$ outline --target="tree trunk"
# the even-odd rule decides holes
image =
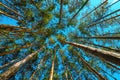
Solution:
[[[84,7],[88,2],[90,0],[86,0],[84,3],[79,9],[73,16],[68,23],[68,26],[69,24],[77,15]]]
[[[120,11],[120,9],[118,9],[102,17],[95,20],[95,22],[100,21],[100,20],[105,18],[111,15]]]
[[[78,37],[76,38],[87,39],[120,39],[120,36],[111,36],[113,37],[107,36],[92,36],[90,37]]]
[[[44,64],[48,56],[49,58],[50,54],[48,54],[44,56],[41,60],[36,69],[32,74],[30,78],[30,80],[34,80],[35,79],[34,76],[41,68],[39,68],[41,64],[41,66],[46,66]]]
[[[16,11],[10,8],[1,2],[0,1],[0,5],[4,6],[5,8],[13,12],[19,16],[24,17],[21,15]]]
[[[120,14],[117,15],[107,19],[101,20],[103,21],[94,22],[91,24],[86,27],[89,28],[90,28],[94,26],[103,22],[111,20],[116,18],[120,16]]]
[[[81,56],[77,54],[78,58],[82,60],[80,61],[82,61],[84,65],[86,65],[89,70],[96,74],[99,79],[100,80],[107,80],[105,78],[94,69],[84,60]],[[76,55],[76,54],[75,53],[75,55]]]
[[[62,5],[63,1],[64,0],[61,0],[60,7],[60,13],[59,24],[61,24],[62,15],[62,11],[63,3]]]
[[[97,44],[91,43],[92,42],[81,41],[81,40],[79,41],[84,43],[82,44],[88,44],[92,45],[96,47],[99,47],[109,50],[116,52],[120,52],[120,50],[113,48],[108,47]]]
[[[73,42],[64,41],[64,43],[72,45],[77,47],[80,48],[86,52],[90,53],[98,57],[102,58],[107,61],[111,62],[115,64],[120,65],[120,53],[111,52],[99,49],[88,46],[81,44],[80,44]]]
[[[120,1],[120,0],[117,0],[117,1],[113,3],[106,7],[106,9],[110,8],[112,6]]]
[[[26,48],[32,46],[34,44],[32,43],[28,43],[25,45],[12,50],[0,53],[0,56],[2,56],[16,52],[22,49],[22,48]]]
[[[27,63],[29,61],[36,55],[37,55],[37,53],[41,51],[43,48],[44,47],[41,48],[35,52],[33,53],[32,53],[22,60],[14,64],[6,71],[0,75],[0,80],[9,80],[9,78],[13,76],[20,68],[21,66],[22,68],[23,64]]]
[[[1,66],[0,65],[0,70],[1,70],[15,63],[16,61],[17,63],[17,59],[15,59],[11,61]]]
[[[109,0],[106,0],[103,2],[92,10],[91,11],[81,18],[82,19],[83,19],[93,12],[94,11],[107,2]]]
[[[17,17],[10,15],[7,13],[0,10],[0,14],[2,14],[9,17],[18,21],[20,21]]]
[[[52,63],[52,65],[50,75],[50,76],[49,80],[53,80],[54,72],[54,62],[56,57],[55,55]]]

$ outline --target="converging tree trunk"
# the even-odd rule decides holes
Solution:
[[[1,66],[0,65],[0,70],[1,70],[15,63],[16,61],[17,63],[17,59],[15,59],[11,61]]]
[[[103,2],[92,10],[84,16],[80,19],[83,19],[93,12],[97,9],[99,8],[109,0],[106,0]]]
[[[0,1],[0,5],[4,6],[5,8],[15,13],[16,15],[24,17],[21,15],[16,11],[10,8],[1,2]]]
[[[49,80],[53,80],[54,72],[54,68],[55,60],[56,56],[55,55],[52,63],[52,65],[50,75],[50,76]]]
[[[86,67],[87,65],[87,68],[95,74],[96,74],[99,80],[107,80],[100,74],[98,73],[100,72],[98,72],[89,65],[81,56],[77,54],[78,57],[83,63]],[[76,56],[76,53],[74,53],[75,54]]]
[[[22,68],[23,64],[27,63],[29,61],[36,55],[37,55],[37,53],[41,51],[43,48],[44,47],[41,48],[35,52],[27,56],[27,57],[20,61],[14,64],[6,71],[0,75],[0,80],[9,80],[9,78],[13,76],[20,68],[21,66]]]
[[[92,36],[90,37],[78,37],[76,38],[85,39],[120,39],[120,36],[111,36],[113,37],[107,36]]]
[[[72,45],[82,49],[83,50],[96,56],[104,59],[107,61],[111,62],[115,64],[120,65],[120,53],[111,52],[99,49],[88,46],[81,44],[80,44],[73,42],[64,41],[64,43]]]

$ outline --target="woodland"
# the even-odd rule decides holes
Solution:
[[[0,80],[120,80],[120,5],[120,0],[0,0]],[[10,24],[5,24],[7,23],[7,19],[15,22]],[[6,19],[6,23],[1,22]]]

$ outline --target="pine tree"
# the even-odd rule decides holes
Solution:
[[[110,4],[109,0],[98,0],[99,3],[93,6],[93,0],[0,0],[0,17],[4,18],[5,16],[16,21],[17,26],[13,26],[13,24],[8,25],[6,24],[0,24],[0,80],[58,80],[107,80],[112,79],[110,80],[115,80],[120,79],[114,75],[114,73],[118,75],[120,74],[120,46],[120,26],[119,28],[120,20],[120,15],[119,13],[120,9],[119,5],[115,11],[112,7],[119,3],[120,0]]]

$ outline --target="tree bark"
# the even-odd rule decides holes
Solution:
[[[20,49],[29,47],[33,45],[33,43],[28,44],[30,43],[28,43],[25,45],[12,50],[5,52],[0,53],[0,56],[2,56],[15,52],[19,51]]]
[[[99,49],[88,46],[81,44],[80,44],[73,42],[64,41],[64,43],[72,45],[77,47],[80,48],[86,52],[91,53],[91,54],[104,59],[105,60],[113,63],[117,65],[120,65],[120,53],[111,52]]]
[[[4,24],[0,24],[0,28],[6,28],[17,29],[21,29],[28,30],[28,31],[32,29],[30,29],[25,27],[19,26],[8,25]]]
[[[94,69],[84,60],[81,56],[77,54],[77,55],[79,58],[80,60],[81,58],[81,62],[82,61],[84,65],[86,65],[89,70],[96,74],[99,79],[100,80],[107,80],[105,78]]]
[[[115,2],[106,7],[106,9],[107,9],[120,1],[120,0],[119,0]]]
[[[109,0],[105,0],[105,1],[96,7],[84,16],[80,19],[83,19],[93,12],[94,11],[107,2]]]
[[[120,16],[120,14],[117,15],[112,17],[101,21],[95,22],[94,22],[91,24],[86,27],[89,28],[93,27],[93,26],[101,23],[107,21],[114,19]]]
[[[0,14],[2,14],[9,17],[18,21],[21,21],[19,19],[11,15],[10,15],[7,13],[0,10]]]
[[[60,13],[59,24],[61,24],[62,15],[62,11],[63,3],[62,5],[63,1],[64,0],[61,0],[60,7]]]
[[[120,11],[120,9],[118,9],[102,17],[95,20],[94,22],[100,21],[100,20],[105,18],[111,15]]]
[[[23,64],[27,63],[29,61],[36,55],[37,55],[37,53],[41,51],[43,48],[44,47],[41,48],[35,52],[33,53],[32,53],[22,60],[14,64],[6,71],[0,75],[0,80],[9,80],[9,78],[13,76],[20,68],[21,66],[22,68]]]
[[[10,8],[1,2],[0,1],[0,5],[4,6],[4,7],[13,12],[17,15],[23,17],[22,15],[21,15],[16,11]]]
[[[120,36],[93,36],[89,37],[78,37],[76,38],[87,39],[120,39]]]
[[[88,2],[90,0],[86,0],[84,3],[79,9],[73,16],[68,23],[68,26],[69,24],[77,15],[84,7]]]
[[[56,56],[55,55],[52,63],[52,65],[50,75],[50,76],[49,80],[53,80],[54,72],[54,64]]]
[[[0,70],[1,70],[15,63],[16,61],[17,63],[17,59],[15,59],[11,61],[1,66],[0,65]]]
[[[83,41],[79,40],[85,44],[88,44],[99,47],[109,50],[117,52],[120,52],[120,50],[113,48],[108,47],[97,44],[95,44],[91,42],[90,42]]]
[[[30,78],[30,80],[34,80],[35,78],[34,79],[35,74],[42,68],[38,68],[41,66],[39,65],[44,66],[46,65],[44,65],[47,58],[48,56],[49,58],[50,54],[46,54],[41,60],[36,69],[32,74]]]

